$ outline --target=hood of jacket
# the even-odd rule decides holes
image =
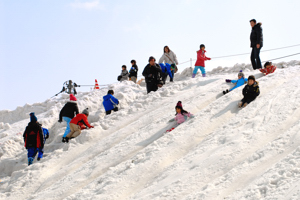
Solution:
[[[108,101],[111,97],[113,95],[110,94],[105,95],[107,96],[103,96],[103,100],[106,101]]]

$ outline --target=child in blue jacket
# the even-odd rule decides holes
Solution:
[[[170,80],[173,80],[173,76],[171,70],[171,65],[169,63],[163,64],[165,63],[159,63],[160,66],[162,70],[161,74],[162,72],[162,80],[165,85],[165,82],[167,78],[167,77],[169,74]]]
[[[243,85],[248,82],[247,78],[244,77],[244,74],[241,69],[240,72],[238,74],[238,80],[234,80],[226,79],[226,82],[230,82],[235,84],[236,85],[232,88],[228,90],[228,88],[225,92],[224,90],[223,93],[224,95],[229,92]]]
[[[118,112],[118,108],[117,106],[119,103],[118,99],[117,99],[112,95],[114,95],[114,91],[113,90],[109,90],[106,96],[103,97],[103,105],[105,109],[106,113],[106,115],[112,114],[111,113],[112,110],[116,112],[117,110]]]

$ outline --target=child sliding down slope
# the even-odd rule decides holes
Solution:
[[[224,95],[229,92],[245,84],[246,82],[247,84],[247,78],[244,77],[244,74],[241,69],[240,72],[238,74],[238,80],[234,80],[226,79],[226,82],[233,83],[236,85],[232,88],[228,90],[228,88],[225,92],[224,90],[223,93]]]
[[[179,125],[186,121],[188,117],[193,118],[194,116],[190,113],[186,111],[182,108],[182,102],[180,101],[179,100],[175,108],[176,111],[175,118],[170,120],[169,122],[177,121],[175,122],[177,122],[176,126],[171,129],[167,130],[167,132],[169,132],[176,128]]]

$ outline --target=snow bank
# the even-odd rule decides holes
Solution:
[[[265,76],[251,69],[249,65],[237,64],[232,67],[220,67],[209,72],[207,78],[198,77],[191,79],[192,69],[187,67],[183,72],[176,74],[174,83],[168,83],[156,92],[147,95],[145,87],[128,82],[112,84],[108,87],[115,90],[115,95],[120,101],[120,111],[105,117],[101,98],[107,93],[107,89],[77,94],[79,109],[90,108],[89,122],[96,128],[83,131],[81,135],[67,144],[60,143],[66,124],[57,122],[60,109],[68,99],[68,94],[44,102],[20,107],[13,111],[0,111],[0,199],[143,199],[299,199],[300,153],[300,137],[299,133],[300,111],[300,76],[299,61],[275,64],[278,68],[275,73]],[[35,112],[39,121],[50,131],[50,136],[45,146],[45,156],[40,162],[34,161],[33,165],[27,167],[27,157],[23,142],[22,134],[28,122],[30,112]],[[262,94],[244,109],[238,109],[237,104],[241,98],[242,87],[224,96],[221,92],[233,86],[224,82],[225,78],[234,79],[241,68],[246,76],[253,75],[258,79]],[[175,114],[174,108],[178,100],[183,102],[183,108],[196,116],[169,133],[165,132],[175,125],[168,122]]]

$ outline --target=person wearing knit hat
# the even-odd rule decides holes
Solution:
[[[176,111],[175,118],[174,118],[168,121],[171,122],[176,121],[177,123],[174,127],[166,131],[166,132],[170,132],[179,125],[186,121],[189,117],[192,118],[194,117],[193,114],[190,113],[183,109],[182,104],[181,100],[180,102],[179,100],[175,108]]]
[[[31,165],[39,149],[43,149],[44,145],[44,140],[43,131],[41,126],[37,121],[37,119],[34,113],[30,113],[30,121],[24,132],[23,136],[25,145],[25,149],[26,148],[28,152],[27,157],[28,155],[28,165]]]
[[[223,93],[224,95],[229,92],[245,84],[246,82],[247,84],[247,79],[242,71],[241,69],[238,74],[238,78],[239,79],[235,80],[226,79],[226,82],[230,83],[234,83],[235,85],[234,87],[228,90],[228,88],[225,92],[224,90]]]
[[[30,113],[30,121],[33,122],[37,122],[37,117],[36,117],[34,112]]]
[[[70,122],[70,129],[71,129],[70,133],[68,133],[65,139],[68,144],[69,140],[70,139],[75,138],[81,134],[81,129],[85,129],[86,127],[90,128],[94,128],[94,126],[91,126],[88,121],[89,111],[87,107],[86,109],[84,109],[82,113],[76,115]]]
[[[248,77],[248,84],[244,87],[243,92],[243,94],[244,98],[240,101],[239,105],[240,109],[241,107],[245,107],[251,102],[255,100],[258,95],[259,97],[260,92],[258,84],[259,86],[259,83],[254,79],[256,78],[252,75]]]
[[[76,97],[72,94],[70,94],[70,101],[67,102],[61,110],[59,115],[59,119],[58,122],[61,123],[63,119],[67,124],[66,129],[64,133],[62,138],[62,142],[66,142],[66,138],[67,134],[69,134],[71,130],[69,125],[71,120],[78,114],[79,114],[79,110],[77,105],[77,101]]]

